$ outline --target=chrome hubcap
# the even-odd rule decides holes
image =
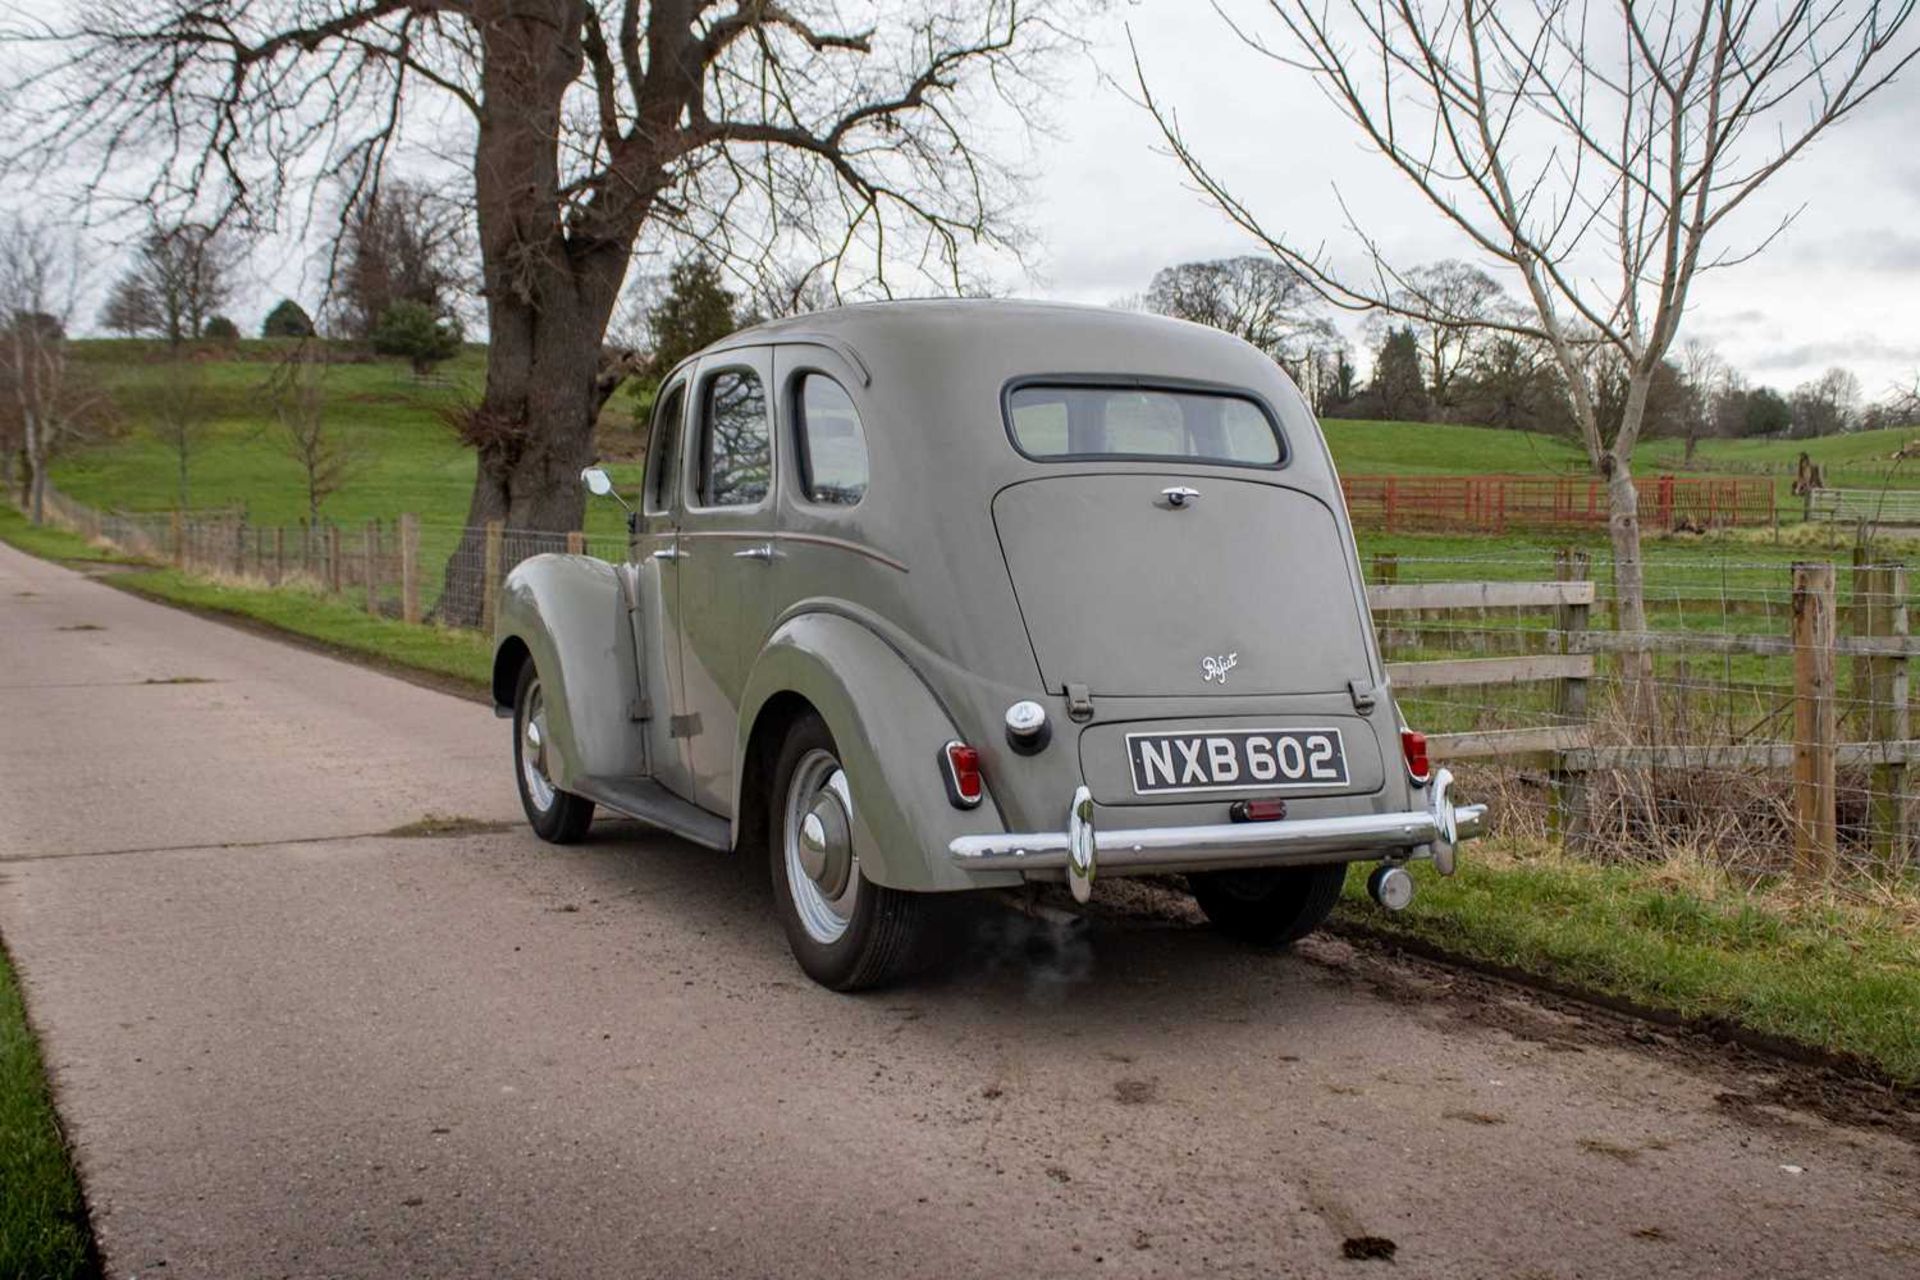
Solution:
[[[788,882],[800,922],[810,938],[827,945],[839,939],[848,927],[857,899],[859,884],[857,860],[852,848],[850,792],[845,773],[830,752],[817,750],[807,753],[795,770],[786,796],[783,849]]]
[[[530,683],[521,718],[521,770],[528,798],[534,808],[544,813],[553,805],[557,791],[549,780],[546,747],[548,740],[546,713],[541,686],[537,679]]]

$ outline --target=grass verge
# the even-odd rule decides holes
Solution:
[[[119,564],[135,563],[119,553],[94,545],[78,535],[51,525],[34,525],[18,510],[8,502],[0,499],[0,540],[30,554],[49,559]]]
[[[138,594],[198,610],[250,621],[319,643],[324,648],[391,666],[447,679],[473,690],[485,690],[490,684],[491,643],[482,632],[408,623],[372,616],[358,607],[316,591],[290,585],[274,588],[206,579],[169,569],[112,576],[112,584]]]
[[[1734,1024],[1758,1040],[1774,1038],[1865,1064],[1905,1088],[1920,1086],[1920,942],[1912,912],[1777,889],[1748,888],[1710,867],[1601,865],[1573,859],[1544,847],[1492,842],[1471,849],[1454,878],[1439,877],[1425,864],[1413,868],[1420,887],[1413,907],[1389,917],[1366,900],[1363,876],[1351,876],[1339,918],[1348,925],[1383,938],[1413,940],[1445,954],[1518,971],[1702,1023]]]
[[[49,1097],[39,1053],[27,1025],[23,1002],[4,949],[0,949],[0,1276],[53,1280],[97,1275],[82,1195]]]

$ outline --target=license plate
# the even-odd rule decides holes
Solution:
[[[1126,738],[1135,794],[1146,795],[1245,789],[1326,788],[1346,786],[1350,779],[1339,729],[1275,729],[1213,732],[1129,733]]]

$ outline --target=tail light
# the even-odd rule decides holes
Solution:
[[[980,755],[976,748],[956,740],[947,742],[941,752],[942,775],[950,802],[957,808],[970,809],[980,804],[984,794]]]
[[[1284,799],[1246,800],[1236,802],[1228,809],[1231,820],[1238,823],[1276,821],[1284,819],[1287,813],[1287,806]]]
[[[1401,732],[1401,741],[1407,769],[1411,780],[1417,786],[1423,786],[1430,780],[1431,770],[1427,739],[1423,733],[1403,728]]]

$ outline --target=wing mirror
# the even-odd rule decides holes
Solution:
[[[587,490],[596,497],[611,497],[622,506],[626,513],[628,530],[630,535],[637,531],[637,514],[616,491],[612,479],[602,467],[590,466],[581,470],[580,479]]]

